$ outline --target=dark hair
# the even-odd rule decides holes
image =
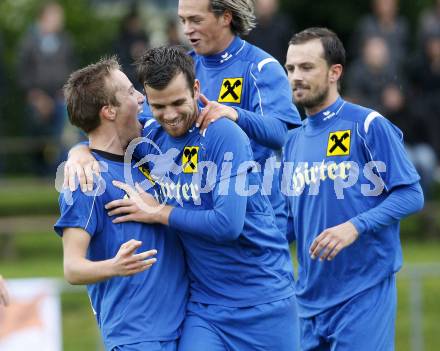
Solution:
[[[231,29],[234,34],[241,35],[245,35],[249,33],[255,26],[256,22],[254,12],[255,0],[209,0],[210,7],[209,8],[217,17],[221,15],[226,11],[230,11],[232,15]]]
[[[189,56],[183,48],[178,46],[173,46],[169,47],[163,46],[162,47],[147,49],[140,59],[137,60],[136,65],[139,81],[144,86],[146,85],[154,89],[159,90],[166,88],[172,79],[179,74],[183,73],[187,82],[188,86],[191,90],[194,85],[195,77],[194,63],[191,56]]]
[[[336,34],[332,31],[326,28],[320,27],[311,27],[293,35],[293,36],[289,42],[289,45],[295,45],[302,44],[315,39],[319,39],[323,45],[324,51],[324,58],[329,66],[336,64],[340,64],[344,67],[346,59],[344,46],[341,41]]]
[[[99,113],[102,107],[107,105],[120,106],[116,96],[117,87],[110,81],[110,75],[111,71],[120,69],[120,66],[115,56],[110,58],[103,58],[98,62],[87,66],[72,73],[63,88],[70,122],[87,133],[91,132],[100,125],[100,120]]]

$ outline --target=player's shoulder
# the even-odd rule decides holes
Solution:
[[[281,69],[283,71],[281,64],[271,55],[262,49],[246,41],[246,43],[244,52],[242,56],[242,59],[252,63],[256,71],[260,72],[277,69],[276,70]]]
[[[96,188],[102,186],[103,182],[99,183],[95,183],[93,190],[84,192],[81,190],[79,186],[73,191],[69,189],[64,189],[60,192],[59,199],[59,205],[62,213],[68,212],[72,212],[68,210],[73,210],[78,212],[88,211],[89,208],[92,207],[93,203],[100,200],[98,194],[103,193]]]
[[[141,132],[142,137],[147,137],[151,136],[160,131],[162,127],[161,126],[157,121],[155,118],[148,118],[144,123],[142,129],[142,134]]]
[[[344,120],[353,122],[360,125],[364,125],[366,123],[370,123],[366,121],[378,117],[383,117],[378,112],[371,109],[348,101],[344,101],[344,105],[342,107],[340,111],[340,117]]]
[[[346,101],[342,114],[342,118],[346,120],[350,120],[356,123],[357,127],[358,133],[365,137],[368,134],[373,130],[392,130],[400,135],[401,131],[390,121],[386,117],[376,110],[352,103]]]
[[[225,117],[215,120],[215,123],[211,123],[204,134],[205,139],[210,140],[221,140],[226,143],[231,142],[238,143],[243,141],[248,142],[249,140],[243,130],[233,121]]]

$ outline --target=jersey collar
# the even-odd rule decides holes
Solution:
[[[306,125],[306,129],[311,130],[309,131],[325,128],[329,125],[335,120],[336,120],[340,111],[346,102],[340,97],[339,96],[335,102],[332,105],[313,115],[308,116]]]
[[[215,55],[201,56],[203,63],[207,66],[213,67],[218,66],[225,64],[229,62],[242,50],[246,43],[246,42],[236,35],[235,37],[229,46],[223,51]]]

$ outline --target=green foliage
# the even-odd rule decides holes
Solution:
[[[32,179],[22,179],[20,180],[0,182],[0,216],[12,215],[39,214],[58,214],[58,193],[55,188],[54,182],[50,182]]]
[[[81,65],[88,63],[111,51],[111,45],[117,32],[119,17],[110,18],[101,16],[98,10],[91,7],[88,0],[61,0],[59,1],[65,10],[66,31],[70,33],[75,43],[79,59]],[[13,67],[15,61],[17,48],[21,37],[34,22],[43,1],[38,0],[2,0],[0,3],[0,29],[5,43],[6,59],[7,66]]]
[[[5,101],[0,117],[7,121],[3,124],[7,130],[0,132],[9,136],[23,134],[26,122],[26,113],[24,109],[24,97],[16,82],[16,73],[17,51],[22,37],[35,21],[38,11],[44,1],[38,0],[1,0],[0,5],[0,40],[3,44],[4,53],[0,52],[0,59],[4,60],[7,83],[7,89]],[[107,54],[112,53],[112,43],[117,33],[119,20],[122,13],[103,16],[98,9],[91,7],[89,0],[60,0],[59,2],[65,10],[65,28],[72,38],[77,56],[77,63],[78,67],[88,64]],[[19,159],[19,163],[26,163],[25,157]]]

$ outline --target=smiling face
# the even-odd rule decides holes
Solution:
[[[234,36],[231,29],[230,24],[232,19],[231,14],[227,12],[217,17],[210,9],[210,0],[179,0],[178,10],[178,14],[184,29],[184,34],[197,54],[202,55],[213,55],[219,53],[228,47]]]
[[[144,99],[144,97],[140,92],[136,90],[131,82],[123,72],[119,70],[113,70],[110,75],[110,79],[107,83],[112,85],[115,89],[115,96],[120,106],[113,106],[116,116],[115,120],[116,124],[116,129],[120,140],[123,147],[125,147],[135,138],[140,136],[141,129],[141,125],[138,120],[137,115],[141,110]]]
[[[288,78],[291,85],[295,103],[304,107],[307,114],[314,114],[333,102],[333,97],[337,92],[337,81],[339,77],[334,70],[334,66],[341,66],[339,65],[329,66],[324,57],[324,51],[322,43],[319,39],[314,39],[301,44],[290,45],[287,53],[285,66],[288,74]]]
[[[160,123],[167,133],[174,137],[179,137],[184,135],[196,121],[198,111],[197,104],[197,100],[199,96],[199,83],[196,79],[194,86],[190,88],[184,74],[178,73],[163,90],[157,90],[145,85],[145,90],[151,110],[156,120]]]

